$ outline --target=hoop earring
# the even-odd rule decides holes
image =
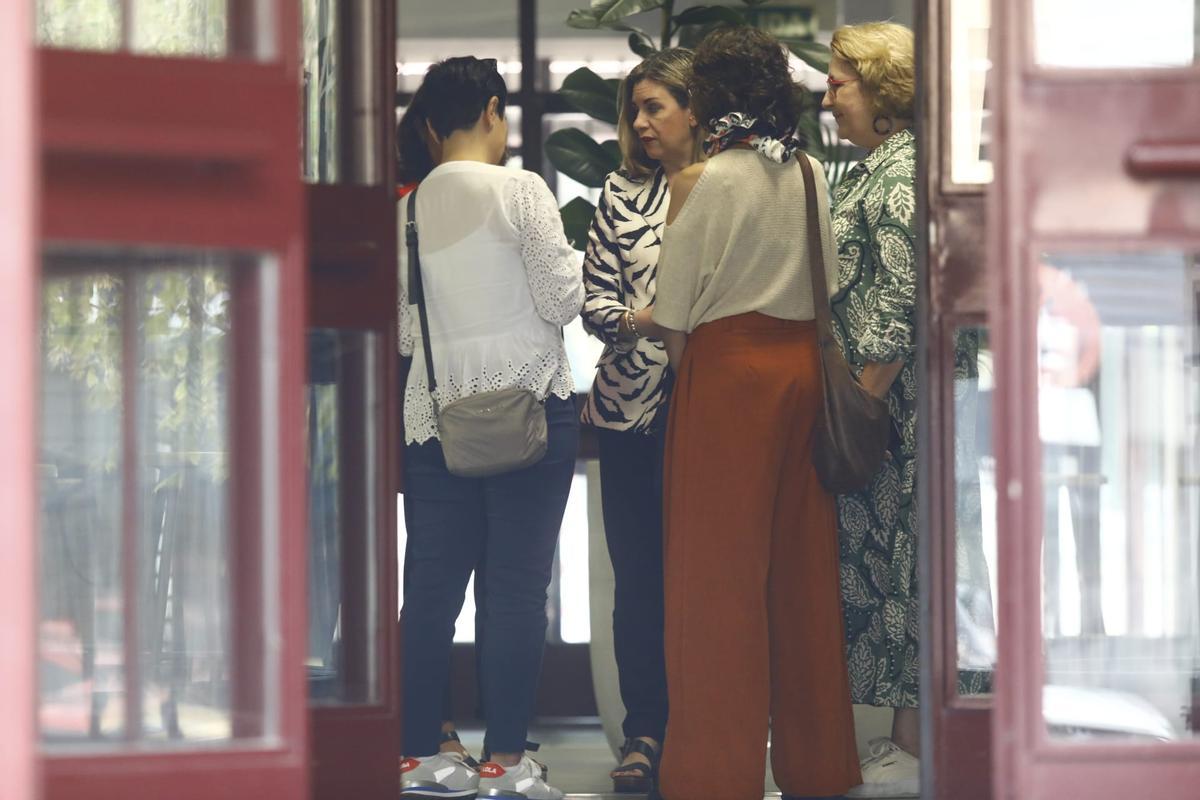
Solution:
[[[876,134],[881,135],[889,135],[893,130],[894,126],[894,122],[891,117],[881,115],[874,117],[873,124],[873,129]],[[886,129],[880,130],[880,120],[886,122]]]

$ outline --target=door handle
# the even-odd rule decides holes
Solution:
[[[1133,144],[1128,150],[1126,156],[1126,169],[1132,176],[1148,178],[1179,176],[1200,176],[1200,141],[1140,141]]]

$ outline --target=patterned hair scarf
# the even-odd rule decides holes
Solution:
[[[711,157],[737,144],[746,143],[770,160],[779,163],[786,163],[800,148],[800,142],[790,134],[781,135],[775,126],[764,120],[738,112],[733,112],[710,122],[710,132],[703,145],[706,156]]]

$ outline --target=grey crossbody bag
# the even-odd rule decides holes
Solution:
[[[410,302],[417,304],[430,395],[446,466],[452,474],[464,477],[486,477],[516,470],[533,465],[543,458],[547,450],[548,436],[544,400],[528,389],[514,388],[480,393],[459,399],[441,407],[436,394],[437,385],[433,367],[429,327],[420,265],[414,189],[407,198],[406,242],[408,259],[408,286]]]

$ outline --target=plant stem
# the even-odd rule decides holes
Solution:
[[[671,47],[671,40],[675,32],[672,28],[672,23],[674,0],[667,0],[662,7],[662,24],[660,42],[660,49],[665,50]]]

